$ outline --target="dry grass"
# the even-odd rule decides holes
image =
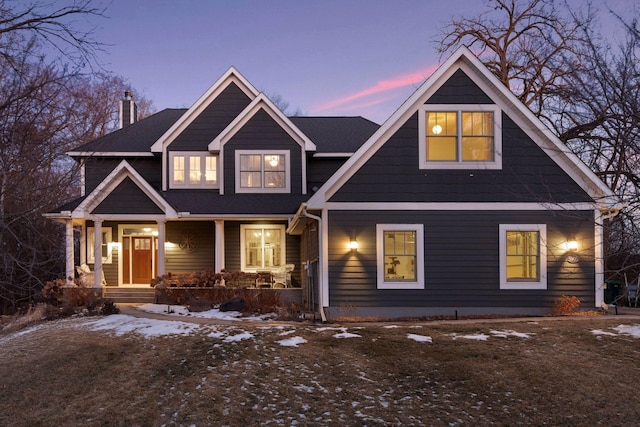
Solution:
[[[348,331],[361,337],[340,339],[333,336],[340,331],[307,324],[229,324],[184,337],[144,338],[134,333],[118,337],[111,333],[90,330],[83,319],[69,319],[39,324],[28,333],[0,334],[0,425],[24,426],[47,425],[119,426],[182,425],[427,425],[431,426],[484,425],[630,425],[640,418],[640,403],[636,398],[640,366],[640,339],[627,336],[594,336],[592,329],[606,330],[621,323],[640,324],[638,319],[622,321],[622,317],[594,317],[559,321],[479,323],[402,323],[391,329],[378,324],[349,325]],[[492,330],[512,330],[532,334],[530,339],[490,337],[487,341],[453,339],[453,335],[488,333]],[[309,341],[297,347],[281,347],[277,341],[298,336]],[[227,343],[221,338],[245,331],[254,335],[252,339]],[[407,333],[431,336],[434,343],[422,343],[407,339]],[[222,335],[208,336],[214,330]]]

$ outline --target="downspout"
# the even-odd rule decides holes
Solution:
[[[322,235],[322,218],[318,216],[309,213],[306,209],[306,207],[303,207],[302,214],[307,217],[317,221],[318,225],[318,234],[319,250],[318,257],[319,261],[319,266],[318,271],[319,273],[319,281],[321,287],[323,282],[321,279],[323,279],[323,267]],[[323,323],[327,322],[326,316],[324,312],[323,290],[319,288],[318,296],[319,294],[319,304],[321,319]]]

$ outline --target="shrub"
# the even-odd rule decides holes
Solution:
[[[556,298],[554,302],[552,314],[556,316],[562,316],[571,315],[579,307],[581,302],[580,299],[574,296],[564,296]]]
[[[82,281],[74,278],[73,287],[68,287],[66,279],[58,279],[46,282],[42,291],[42,295],[47,307],[46,317],[50,319],[62,316],[69,316],[81,312],[92,315],[95,314],[112,314],[119,313],[119,310],[112,301],[103,299],[101,289],[86,286]]]

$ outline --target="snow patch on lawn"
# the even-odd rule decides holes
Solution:
[[[460,338],[463,339],[485,341],[489,338],[489,336],[485,334],[476,334],[458,335],[454,333],[455,334],[452,334],[453,339],[456,340]]]
[[[199,325],[180,321],[170,321],[150,319],[138,318],[127,315],[118,314],[108,316],[91,323],[92,329],[97,331],[106,330],[113,330],[118,337],[127,333],[138,333],[148,338],[166,335],[189,335],[199,329]]]
[[[517,332],[513,330],[507,330],[501,331],[495,330],[491,330],[490,333],[494,336],[504,338],[506,338],[510,336],[526,339],[530,338],[532,334],[523,333]]]
[[[275,314],[268,314],[256,316],[245,316],[244,318],[242,313],[236,311],[222,312],[218,309],[213,309],[201,312],[189,312],[187,307],[178,305],[154,304],[144,304],[136,307],[138,310],[150,313],[167,315],[210,319],[238,321],[239,320],[264,320],[272,318]]]
[[[238,342],[244,340],[253,339],[254,335],[248,332],[244,331],[242,332],[234,335],[230,335],[224,338],[223,341],[226,342]]]
[[[303,344],[308,342],[307,340],[299,336],[295,336],[290,338],[278,341],[277,342],[280,346],[296,347],[300,344]]]
[[[431,343],[433,342],[431,337],[429,336],[420,335],[414,334],[407,334],[407,338],[418,342],[422,342]]]
[[[617,334],[611,332],[605,331],[598,329],[591,330],[591,333],[598,336],[599,339],[601,335],[602,336],[610,336],[629,335],[635,338],[640,338],[640,324],[631,325],[627,325],[622,324],[615,327],[610,328],[618,332]]]

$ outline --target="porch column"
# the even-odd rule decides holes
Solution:
[[[224,220],[216,220],[215,223],[215,271],[219,272],[225,268],[224,243]]]
[[[79,238],[80,246],[80,257],[79,261],[80,265],[85,264],[87,263],[86,254],[87,250],[86,245],[87,241],[86,230],[86,221],[83,221],[80,228],[80,240]]]
[[[73,277],[74,279],[74,230],[73,223],[72,219],[66,219],[65,222],[66,231],[65,234],[65,249],[66,263],[65,268],[66,286],[74,286]]]
[[[157,271],[159,277],[165,274],[165,254],[166,224],[166,220],[157,220],[158,236],[158,248]]]
[[[94,270],[95,278],[94,287],[98,288],[102,288],[102,224],[103,220],[94,220]]]

